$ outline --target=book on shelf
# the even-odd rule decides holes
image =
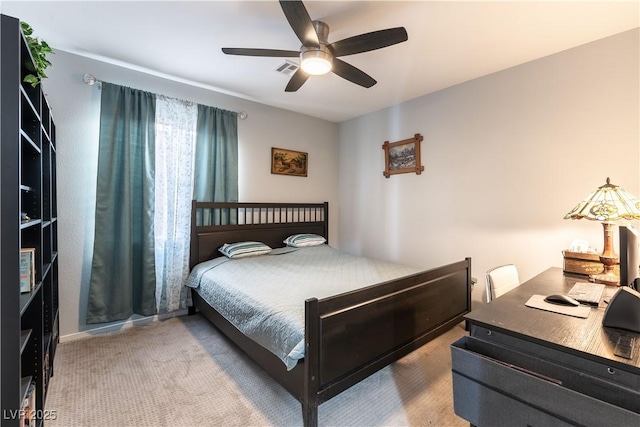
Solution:
[[[31,292],[35,285],[35,248],[22,248],[20,256],[20,289],[21,293]]]
[[[47,389],[50,376],[50,365],[49,354],[49,350],[47,350],[47,351],[44,358],[43,369],[43,390],[45,391],[45,395]]]
[[[57,343],[58,341],[59,329],[58,322],[58,318],[56,315],[54,322],[52,326],[52,342]]]
[[[20,413],[20,426],[36,426],[35,412],[36,414],[36,402],[35,383],[32,382],[29,386],[27,394],[23,402]]]

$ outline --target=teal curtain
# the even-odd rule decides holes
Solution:
[[[95,239],[88,299],[87,323],[100,323],[126,319],[135,313],[146,316],[156,314],[155,288],[154,233],[153,225],[154,211],[154,188],[155,94],[106,83],[102,84],[95,224]]]
[[[238,201],[238,146],[237,113],[203,105],[198,105],[198,111],[194,175],[194,199],[199,201],[232,202]],[[209,224],[212,220],[217,221],[221,218],[210,218],[206,211],[202,220],[204,224]],[[234,217],[223,215],[222,221],[235,221]]]

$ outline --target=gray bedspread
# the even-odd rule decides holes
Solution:
[[[277,249],[268,255],[238,259],[218,258],[198,264],[192,271],[186,285],[195,289],[203,299],[243,333],[279,357],[285,364],[288,370],[292,369],[304,355],[304,301],[310,297],[323,298],[418,272],[414,267],[347,254],[327,245],[294,249],[287,248]]]

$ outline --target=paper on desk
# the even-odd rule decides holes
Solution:
[[[539,295],[532,295],[529,300],[525,304],[526,306],[566,315],[582,318],[587,318],[590,312],[591,307],[581,305],[579,306],[566,306],[549,303],[543,300],[547,296]]]

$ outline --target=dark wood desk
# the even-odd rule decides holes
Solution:
[[[534,294],[545,295],[568,292],[575,282],[585,279],[563,274],[560,268],[551,268],[490,303],[474,310],[465,316],[471,334],[452,344],[452,363],[455,413],[476,425],[640,425],[640,334],[603,327],[601,322],[607,305],[601,301],[599,308],[592,308],[588,318],[579,318],[527,307],[525,303]],[[637,343],[632,360],[613,355],[616,341],[621,334],[635,336]],[[618,288],[606,288],[603,300],[607,300]]]

